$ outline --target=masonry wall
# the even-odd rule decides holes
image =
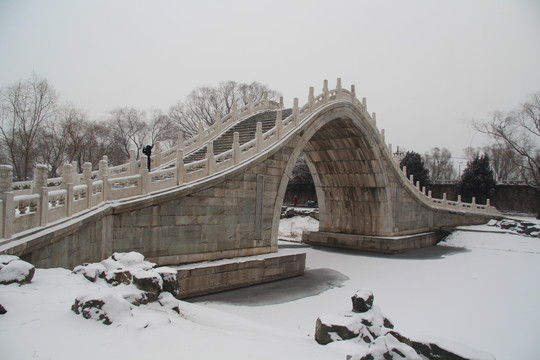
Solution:
[[[20,255],[23,260],[27,261],[40,268],[62,267],[71,269],[80,264],[99,261],[111,254],[112,246],[111,228],[112,218],[109,210],[80,220],[36,238],[28,241],[20,246],[10,249],[10,253]]]
[[[125,251],[139,251],[148,259],[161,265],[190,263],[194,262],[260,254],[277,251],[277,243],[273,244],[271,240],[273,210],[276,199],[277,190],[286,161],[279,160],[282,155],[276,154],[274,158],[268,159],[244,172],[231,176],[227,180],[213,184],[204,190],[196,191],[186,196],[178,196],[169,200],[164,194],[159,202],[137,209],[128,209],[124,211],[120,208],[115,211],[113,231],[113,250],[118,252]]]

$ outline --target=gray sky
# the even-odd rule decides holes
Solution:
[[[305,103],[310,85],[320,94],[324,78],[334,89],[337,76],[342,78],[344,88],[355,84],[358,98],[367,97],[369,112],[376,112],[379,128],[385,128],[387,142],[422,153],[436,146],[449,148],[457,157],[466,146],[483,146],[487,140],[472,130],[470,119],[486,119],[493,110],[511,110],[533,93],[540,91],[540,0],[477,1],[473,0],[429,1],[317,1],[313,0],[233,1],[218,0],[176,1],[106,1],[50,0],[46,1],[0,0],[0,86],[5,86],[36,73],[48,79],[64,99],[87,111],[91,119],[104,119],[109,110],[123,105],[144,109],[157,108],[165,111],[197,86],[217,85],[219,81],[260,82],[284,93],[285,106],[291,106],[294,97]]]

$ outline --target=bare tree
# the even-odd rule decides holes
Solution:
[[[91,162],[94,168],[98,167],[100,161],[104,155],[107,155],[112,164],[120,164],[126,161],[127,158],[118,142],[114,141],[115,136],[110,132],[106,122],[96,123],[98,122],[89,122],[87,130],[85,132],[85,142],[83,147],[81,147],[81,158],[86,162]]]
[[[7,156],[14,170],[14,176],[19,180],[27,180],[32,174],[32,169],[38,153],[37,139],[44,123],[52,117],[56,109],[57,99],[56,92],[45,79],[35,74],[29,79],[20,81],[2,90],[0,94],[0,127],[3,146],[7,151]],[[49,144],[50,147],[56,144]]]
[[[129,151],[131,144],[135,145],[138,154],[142,148],[150,139],[150,133],[148,125],[146,122],[146,112],[131,108],[117,108],[110,112],[111,116],[107,122],[108,129],[110,130],[109,142],[112,148],[118,148],[122,153],[122,158],[126,161],[129,157]]]
[[[528,101],[524,103],[517,109],[508,113],[502,112],[495,112],[491,120],[483,123],[476,123],[475,127],[480,131],[490,135],[495,141],[503,147],[511,149],[518,155],[516,165],[521,171],[524,176],[524,180],[531,186],[538,188],[540,187],[540,91],[530,97]]]
[[[82,171],[82,164],[87,161],[91,161],[90,158],[85,157],[85,154],[89,152],[88,146],[89,148],[92,143],[92,127],[95,125],[86,119],[86,114],[82,111],[73,107],[69,107],[64,110],[61,123],[64,129],[64,135],[67,141],[66,148],[66,159],[70,162],[76,161],[78,165],[78,171]]]
[[[470,146],[464,149],[463,150],[464,154],[467,161],[472,161],[476,158],[481,156],[483,153],[483,149],[479,147],[475,148],[474,148]]]
[[[536,218],[540,218],[540,92],[531,96],[528,101],[524,103],[515,110],[510,112],[495,112],[491,120],[481,123],[475,123],[475,127],[480,131],[489,135],[498,143],[502,146],[510,148],[517,154],[518,164],[516,164],[521,173],[523,178],[527,184],[538,189],[539,198],[537,200],[539,207]]]
[[[178,138],[178,134],[181,130],[179,125],[169,116],[162,111],[153,109],[150,113],[150,117],[148,125],[150,132],[151,143],[153,144],[159,141],[164,144],[166,148],[170,148],[176,144]]]
[[[451,159],[452,155],[450,151],[445,148],[441,149],[437,147],[430,149],[430,153],[425,152],[424,158],[425,166],[428,168],[432,182],[435,183],[447,180],[451,180],[455,178],[455,170],[452,163]]]
[[[279,92],[269,89],[268,87],[257,82],[253,82],[249,84],[239,83],[232,81],[221,82],[217,87],[199,87],[192,91],[187,97],[185,102],[178,102],[169,109],[169,117],[175,121],[188,138],[197,134],[200,122],[205,127],[211,126],[215,120],[216,113],[219,113],[221,117],[225,116],[231,112],[235,102],[240,107],[248,104],[250,97],[254,102],[262,100],[266,91],[269,100],[277,100],[281,96]]]
[[[489,146],[484,147],[484,151],[489,157],[496,180],[499,183],[504,183],[522,181],[522,174],[520,170],[522,163],[522,157],[506,144],[496,143]]]
[[[55,177],[59,176],[58,171],[65,162],[65,154],[68,141],[63,124],[62,124],[54,119],[43,125],[43,128],[37,140],[37,145],[40,150],[36,157],[36,162],[43,164],[47,164],[49,169],[48,177]]]

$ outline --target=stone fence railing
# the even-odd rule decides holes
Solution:
[[[328,90],[328,83],[325,79],[322,94],[315,96],[313,87],[310,88],[308,102],[299,109],[297,97],[294,101],[292,114],[282,120],[282,100],[279,104],[267,100],[266,95],[262,102],[251,103],[239,110],[234,107],[232,113],[223,118],[216,116],[216,123],[208,129],[200,128],[198,135],[186,141],[179,135],[178,145],[162,153],[158,142],[155,146],[151,173],[146,167],[146,156],[142,156],[140,160],[136,160],[135,150],[130,150],[130,159],[128,163],[113,167],[108,166],[107,157],[100,161],[98,170],[93,172],[91,163],[84,163],[82,175],[74,173],[74,165],[70,164],[64,165],[61,178],[47,179],[47,165],[38,165],[34,168],[34,181],[12,183],[12,167],[7,165],[0,165],[0,212],[1,226],[0,236],[8,240],[14,234],[40,227],[62,219],[110,200],[115,200],[138,196],[196,181],[223,171],[244,162],[269,148],[277,143],[319,108],[332,101],[348,101],[353,103],[369,121],[380,138],[380,142],[384,144],[384,130],[377,131],[375,113],[370,116],[367,111],[366,98],[360,102],[356,97],[354,84],[349,91],[341,88],[341,79],[338,78],[336,90]],[[257,123],[254,139],[241,145],[239,141],[239,133],[235,132],[231,149],[215,156],[213,150],[213,140],[241,119],[255,112],[277,108],[276,125],[266,132],[262,133],[262,123]],[[391,145],[383,145],[384,150],[396,172],[402,177],[402,181],[420,200],[430,206],[453,210],[492,212],[497,213],[496,209],[488,205],[481,205],[448,201],[444,199],[434,199],[410,179],[406,178],[392,158]],[[186,164],[183,156],[206,145],[207,152],[204,159]]]

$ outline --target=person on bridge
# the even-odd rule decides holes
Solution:
[[[293,206],[296,207],[297,205],[297,198],[298,197],[294,196],[293,201]]]
[[[147,145],[142,149],[142,153],[147,156],[147,164],[148,170],[150,173],[151,167],[151,152],[154,145]]]

